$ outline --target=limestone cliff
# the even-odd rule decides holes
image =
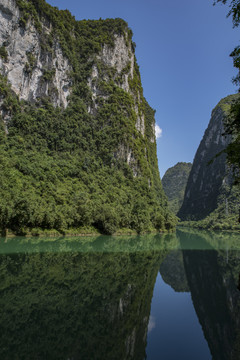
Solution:
[[[24,227],[65,228],[89,225],[109,234],[119,227],[135,228],[139,231],[154,228],[171,228],[175,221],[167,208],[167,201],[162,189],[158,168],[156,149],[154,111],[149,105],[144,97],[140,74],[135,55],[135,45],[132,41],[132,31],[123,19],[90,20],[76,21],[69,11],[61,11],[42,0],[2,0],[0,8],[0,136],[3,158],[0,182],[2,204],[0,208],[0,226],[19,229]],[[8,211],[9,195],[11,199],[12,211]],[[40,216],[36,204],[40,204],[42,211]],[[7,184],[8,189],[1,184]],[[10,192],[15,187],[15,193]]]
[[[6,76],[11,85],[13,91],[18,95],[20,99],[31,101],[37,100],[39,97],[51,95],[52,100],[55,105],[59,105],[67,106],[67,98],[70,93],[70,89],[71,81],[69,77],[69,73],[71,69],[68,59],[64,56],[57,37],[53,41],[51,51],[46,51],[42,46],[41,38],[50,33],[52,27],[43,25],[41,36],[31,20],[27,22],[25,27],[21,26],[21,13],[15,0],[1,0],[0,9],[0,45],[4,47],[7,54],[6,58],[0,58],[0,65],[1,73]]]
[[[53,36],[53,25],[44,18],[40,25],[40,32],[31,16],[27,17],[27,21],[23,22],[26,11],[22,3],[31,4],[31,1],[2,0],[0,8],[0,43],[7,55],[0,57],[0,72],[7,77],[12,89],[22,100],[35,101],[45,96],[50,98],[54,106],[67,106],[71,92],[71,85],[73,80],[70,74],[73,69],[67,56],[63,53],[58,36]],[[102,44],[100,51],[88,59],[89,66],[92,62],[92,69],[87,79],[87,84],[91,91],[91,100],[88,104],[88,112],[96,117],[99,107],[99,103],[107,101],[111,94],[107,88],[111,81],[131,96],[132,103],[127,111],[132,111],[135,121],[135,127],[140,134],[145,137],[146,120],[144,111],[145,101],[139,79],[134,79],[136,71],[136,63],[133,46],[128,35],[126,27],[122,34],[114,34],[111,44]],[[136,157],[131,146],[121,143],[113,154],[117,157],[123,158],[132,168],[136,177],[140,171]],[[150,127],[149,140],[155,144],[154,121]],[[1,108],[1,113],[7,126],[10,116]],[[137,87],[130,86],[134,81],[139,83]],[[30,6],[26,12],[32,11]],[[20,3],[21,12],[18,5]]]
[[[220,201],[227,204],[227,199],[230,195],[230,191],[232,184],[232,180],[231,173],[226,162],[226,154],[223,152],[232,139],[229,135],[225,136],[224,133],[224,120],[228,115],[230,105],[239,95],[236,94],[222,99],[212,112],[211,118],[202,140],[197,150],[187,184],[183,204],[177,215],[183,220],[199,220],[204,218],[214,211],[218,206]],[[227,205],[224,211],[228,211]]]
[[[0,58],[0,68],[2,75],[6,76],[10,84],[13,91],[22,99],[29,101],[35,101],[44,96],[50,96],[52,103],[56,106],[67,106],[71,89],[72,80],[69,73],[73,70],[68,58],[63,52],[58,37],[53,37],[53,25],[49,22],[42,20],[40,32],[36,25],[31,17],[23,24],[22,20],[23,15],[18,6],[21,2],[14,0],[2,0],[0,7],[0,43],[6,52],[7,56]],[[98,107],[98,103],[102,100],[107,100],[109,96],[107,89],[103,85],[113,81],[119,87],[131,95],[133,99],[132,108],[134,112],[136,129],[144,136],[145,134],[145,117],[143,109],[144,103],[143,94],[141,86],[134,91],[129,84],[134,79],[135,59],[133,46],[128,36],[126,28],[123,34],[114,34],[113,42],[110,44],[103,44],[100,52],[95,54],[95,58],[87,60],[93,62],[92,70],[88,79],[88,85],[91,90],[92,103],[88,106],[88,113],[96,115]],[[128,163],[131,161],[132,154],[132,150],[128,149],[126,156]],[[152,124],[152,128],[151,141],[155,143],[154,124]],[[46,38],[51,37],[51,44],[46,44]],[[31,1],[25,1],[25,3],[31,3]],[[121,146],[118,153],[121,154]]]

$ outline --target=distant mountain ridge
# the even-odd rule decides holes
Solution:
[[[164,175],[162,179],[162,183],[164,191],[168,198],[169,202],[169,206],[170,210],[176,214],[180,208],[182,204],[189,174],[191,170],[192,164],[184,162],[178,162],[176,165],[168,169]]]

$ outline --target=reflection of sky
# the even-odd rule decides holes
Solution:
[[[155,318],[152,316],[150,316],[148,326],[148,333],[149,333],[154,329],[156,325]]]
[[[182,359],[187,360],[211,360],[211,355],[200,324],[199,323],[191,298],[191,294],[186,292],[182,293],[177,293],[168,285],[163,281],[160,274],[158,274],[153,295],[150,318],[148,328],[147,349],[146,347],[147,359],[153,360],[157,360],[161,359],[168,360]]]

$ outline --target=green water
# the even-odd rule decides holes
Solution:
[[[181,229],[176,234],[160,235],[148,235],[132,237],[78,237],[56,239],[26,238],[0,239],[0,359],[72,359],[120,359],[200,359],[239,359],[240,349],[240,291],[238,290],[240,269],[240,234],[231,234],[190,231]]]

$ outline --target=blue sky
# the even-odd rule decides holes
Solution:
[[[136,56],[140,69],[144,94],[149,103],[156,111],[156,122],[162,130],[162,135],[157,141],[159,169],[161,178],[167,169],[180,161],[192,162],[198,146],[210,119],[211,111],[222,98],[237,91],[237,89],[230,81],[236,73],[229,55],[238,42],[239,38],[239,29],[233,29],[231,19],[226,17],[228,7],[220,4],[213,6],[212,0],[110,0],[89,0],[85,1],[67,0],[47,0],[51,5],[56,6],[60,9],[69,9],[77,20],[86,19],[113,18],[120,17],[127,21],[134,34],[133,39],[136,43]]]

